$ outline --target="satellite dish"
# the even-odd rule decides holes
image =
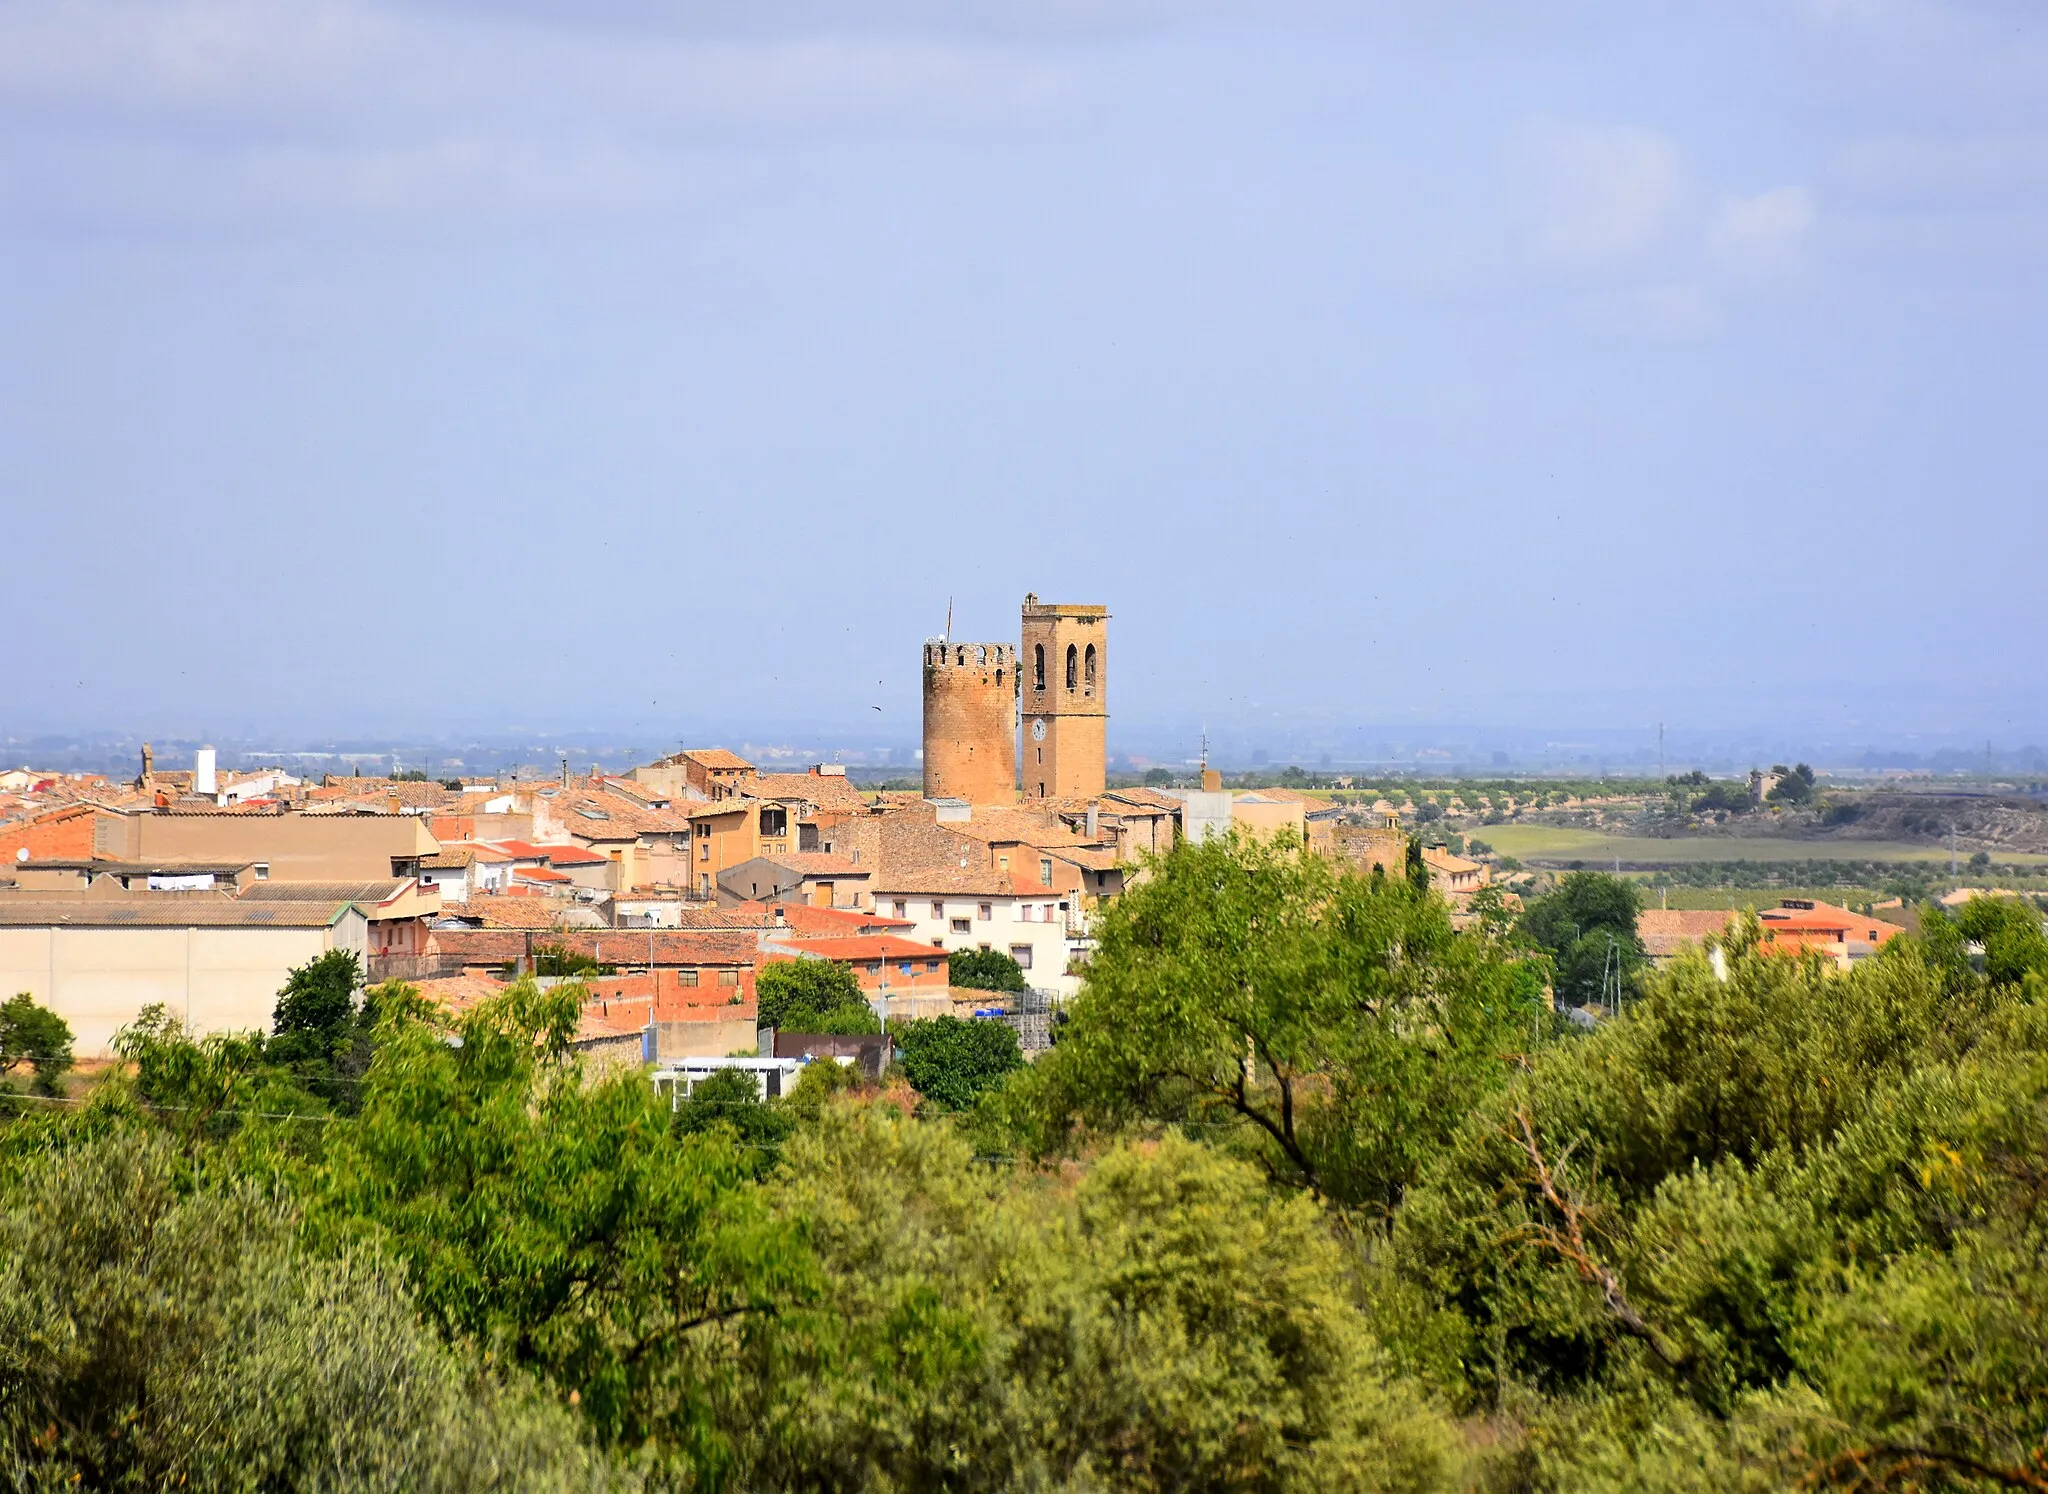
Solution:
[[[30,852],[28,847],[22,846],[17,849],[16,858],[17,862],[26,862],[30,857]]]

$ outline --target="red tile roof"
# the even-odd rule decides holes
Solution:
[[[946,960],[946,952],[931,945],[889,935],[874,935],[863,937],[806,937],[783,941],[790,949],[839,963],[878,960]]]
[[[734,914],[758,918],[758,926],[767,926],[772,918],[772,909],[780,909],[787,927],[799,936],[846,937],[911,929],[916,926],[912,921],[895,919],[874,911],[819,908],[792,902],[769,904],[745,901],[732,910]]]

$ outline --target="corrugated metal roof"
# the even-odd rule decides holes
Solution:
[[[8,897],[0,898],[0,927],[161,927],[172,928],[295,927],[310,928],[327,927],[355,908],[352,902],[277,902],[250,904],[239,900],[153,895],[130,900],[104,898],[57,902]]]
[[[242,902],[355,902],[375,905],[390,901],[402,894],[411,883],[409,877],[361,881],[301,882],[274,880],[255,883],[243,890],[238,900]]]

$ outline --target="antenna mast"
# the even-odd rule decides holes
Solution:
[[[950,642],[950,636],[953,617],[953,598],[949,597],[946,624],[944,636],[947,642]]]

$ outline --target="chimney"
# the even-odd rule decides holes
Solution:
[[[196,795],[212,798],[218,794],[216,750],[210,745],[201,747],[196,751],[193,788]]]
[[[141,770],[137,785],[139,789],[146,790],[150,788],[153,780],[153,753],[150,743],[144,742],[141,748]]]
[[[1098,838],[1098,819],[1099,807],[1096,802],[1091,801],[1088,806],[1086,814],[1086,837],[1091,843]]]
[[[1202,772],[1201,780],[1203,791],[1212,793],[1221,791],[1223,786],[1222,781],[1222,776],[1219,770],[1205,768]]]
[[[570,782],[569,758],[564,754],[560,760],[560,782],[563,787],[567,787]]]

